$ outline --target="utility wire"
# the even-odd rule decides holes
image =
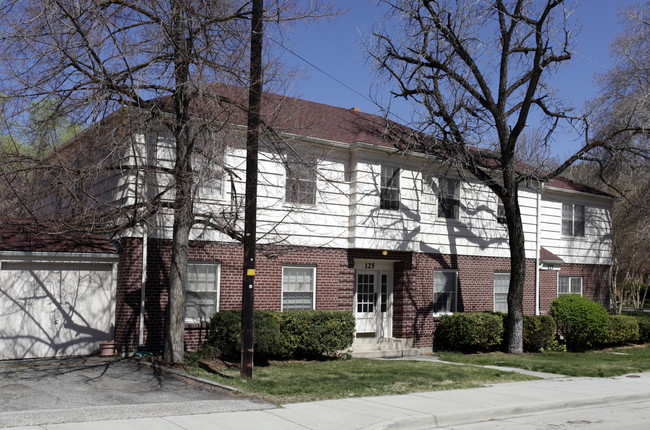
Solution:
[[[266,36],[275,43],[279,46],[305,63],[324,74],[326,76],[335,81],[347,89],[358,95],[371,103],[376,104],[374,101],[367,96],[359,92],[345,83],[335,77],[323,69],[308,60],[289,48],[273,37],[269,35]]]

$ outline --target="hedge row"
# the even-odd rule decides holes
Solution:
[[[524,315],[523,336],[524,351],[533,352],[549,349],[558,338],[571,351],[580,351],[598,346],[609,346],[635,342],[650,342],[650,315],[645,314],[627,315],[609,315],[603,306],[587,298],[576,295],[562,295],[551,302],[550,315],[532,316]],[[436,341],[441,349],[461,351],[467,353],[493,351],[504,347],[503,340],[505,336],[504,329],[507,325],[507,315],[493,312],[469,312],[442,316],[436,334]]]
[[[281,312],[267,311],[255,309],[254,314],[254,354],[256,362],[264,362],[272,358],[284,359],[291,358],[315,358],[333,355],[350,347],[354,339],[355,321],[353,313],[344,311],[301,311]],[[225,310],[217,313],[211,318],[208,337],[203,347],[215,350],[225,359],[234,360],[239,359],[241,344],[241,310]]]
[[[504,348],[505,330],[507,323],[507,314],[488,312],[467,312],[442,316],[436,334],[436,339],[440,348],[448,350],[458,350],[464,353],[493,351]],[[555,337],[556,327],[553,318],[547,315],[536,316],[524,315],[523,340],[524,350],[534,352],[549,348]]]

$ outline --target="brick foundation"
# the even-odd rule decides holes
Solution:
[[[461,312],[494,310],[494,272],[509,272],[509,258],[459,256],[390,251],[385,257],[377,250],[307,248],[303,247],[265,247],[257,251],[257,275],[255,285],[255,306],[262,309],[277,310],[281,308],[282,269],[283,265],[314,265],[316,269],[316,309],[354,311],[355,259],[386,260],[393,262],[393,337],[414,339],[416,347],[432,348],[437,321],[433,315],[433,273],[438,270],[458,270],[457,310]],[[142,239],[122,239],[118,275],[116,326],[116,341],[121,352],[132,352],[138,348],[140,290],[142,263]],[[171,252],[170,241],[150,239],[148,243],[147,278],[145,305],[144,348],[151,351],[161,351],[164,335],[165,314]],[[210,242],[192,242],[189,252],[189,261],[212,261],[221,263],[220,292],[220,310],[241,308],[242,268],[243,251],[241,245]],[[595,265],[565,265],[561,267],[559,275],[583,276],[583,294],[607,305],[609,297],[609,266]],[[557,296],[557,270],[542,270],[540,274],[540,313],[546,313],[553,298]],[[524,299],[524,313],[533,314],[535,310],[535,260],[528,260]],[[186,349],[194,349],[203,342],[207,334],[207,325],[203,324],[187,324],[185,336]]]

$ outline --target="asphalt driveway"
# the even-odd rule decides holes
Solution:
[[[78,358],[10,361],[0,361],[0,427],[123,418],[132,418],[267,409],[273,405],[216,387],[180,378],[134,360],[90,358]]]

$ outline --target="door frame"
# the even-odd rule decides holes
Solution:
[[[357,289],[358,275],[372,273],[374,277],[375,299],[373,308],[375,314],[374,337],[379,337],[388,338],[392,337],[393,313],[394,277],[394,261],[389,260],[355,259],[354,290],[354,297],[353,302],[355,319],[357,319]],[[387,275],[386,308],[386,312],[381,312],[381,278],[382,274]],[[368,335],[372,332],[357,332],[357,334]],[[383,331],[378,330],[383,326]]]

